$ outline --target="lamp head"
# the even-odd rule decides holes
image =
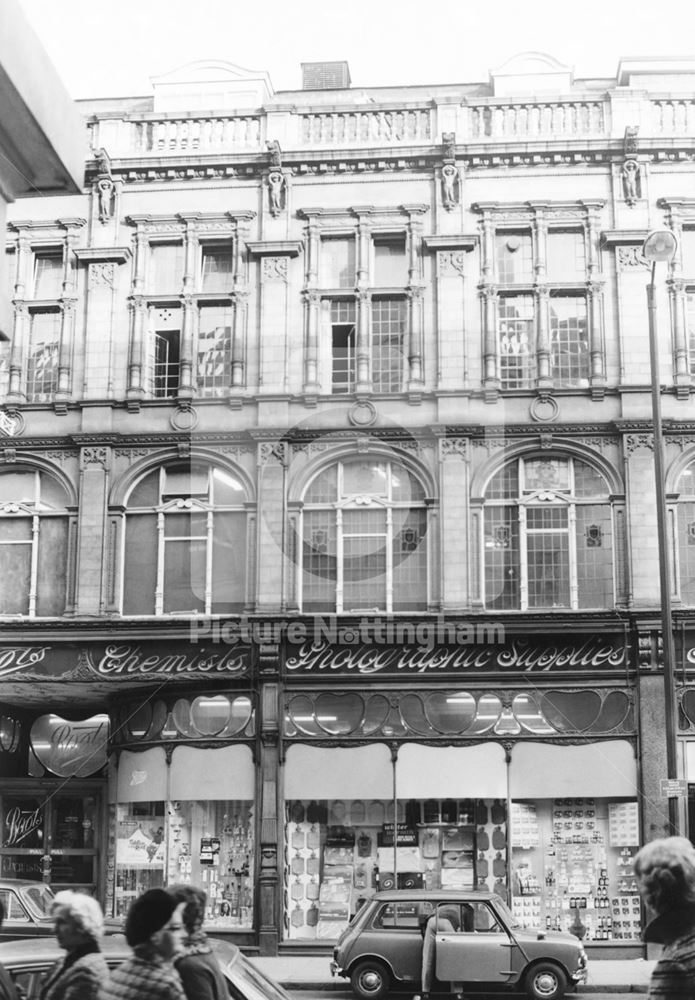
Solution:
[[[678,244],[674,233],[670,230],[658,230],[649,232],[644,241],[642,252],[645,259],[650,262],[665,261],[671,261],[675,255]]]

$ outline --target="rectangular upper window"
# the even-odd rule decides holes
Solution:
[[[60,340],[60,312],[55,311],[32,312],[29,351],[27,365],[27,385],[26,389],[27,399],[32,402],[43,402],[51,400],[57,387],[58,363]]]
[[[575,282],[584,281],[586,277],[586,259],[584,237],[583,232],[578,230],[570,231],[549,231],[547,238],[547,251],[546,272],[548,280],[554,282]]]
[[[681,246],[682,272],[688,279],[695,278],[695,229],[683,229],[680,240]]]
[[[320,278],[321,286],[325,288],[349,288],[354,287],[356,278],[356,248],[354,236],[348,237],[329,237],[321,240],[321,259]]]
[[[148,286],[150,291],[155,294],[179,293],[182,285],[184,269],[184,248],[182,243],[153,243],[150,248],[150,265]]]
[[[37,299],[56,299],[61,295],[63,279],[63,258],[60,250],[36,252],[34,256],[34,270],[33,297]]]
[[[496,233],[495,242],[495,249],[498,281],[503,284],[514,284],[529,283],[533,281],[534,274],[533,261],[533,250],[531,233],[522,231],[504,231]]]
[[[404,287],[408,282],[408,273],[405,236],[395,235],[397,236],[375,236],[373,241],[374,251],[374,278],[373,283],[375,287]]]
[[[201,275],[201,292],[229,292],[232,286],[233,278],[233,266],[234,258],[233,249],[229,246],[209,246],[202,249]]]

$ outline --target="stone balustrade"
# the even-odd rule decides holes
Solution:
[[[468,106],[469,141],[512,141],[518,138],[531,139],[555,136],[570,137],[604,136],[607,130],[607,103],[599,100],[576,100],[578,101],[493,103],[487,102],[482,105]]]
[[[695,97],[675,98],[671,97],[666,99],[654,99],[650,101],[652,112],[652,127],[655,135],[668,135],[679,136],[695,134]]]

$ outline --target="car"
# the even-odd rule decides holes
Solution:
[[[434,915],[436,920],[435,974],[440,983],[462,983],[464,992],[508,991],[525,993],[529,1000],[559,1000],[587,979],[587,958],[581,942],[571,934],[552,930],[523,928],[500,896],[492,892],[441,890],[395,890],[378,892],[362,906],[335,944],[331,974],[349,979],[354,993],[361,1000],[381,1000],[391,991],[415,991],[421,987],[422,942],[425,923]],[[437,915],[443,906],[454,908],[458,926],[454,929]]]
[[[3,878],[0,881],[0,899],[5,909],[5,918],[0,931],[0,941],[4,941],[34,935],[52,935],[54,931],[54,920],[50,914],[55,895],[50,886],[43,882],[25,879]]]
[[[59,948],[55,939],[33,937],[9,942],[0,942],[0,961],[12,977],[23,1000],[38,1000],[48,972],[56,962],[65,959],[65,951]],[[235,1000],[291,1000],[285,990],[249,961],[234,944],[223,940],[209,939],[226,978],[230,999]],[[115,968],[133,954],[122,934],[114,934],[102,939],[101,949],[110,968]]]

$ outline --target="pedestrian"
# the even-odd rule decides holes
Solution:
[[[646,927],[643,936],[646,941],[664,945],[663,951],[652,973],[649,990],[649,1000],[691,1000],[695,993],[695,846],[685,837],[669,837],[652,841],[640,850],[634,860],[634,869],[644,903],[656,912],[656,916]]]
[[[18,1000],[16,989],[10,975],[0,962],[0,1000]],[[0,929],[5,919],[6,909],[4,904],[0,898]]]
[[[41,1000],[96,1000],[100,986],[108,979],[109,970],[99,944],[103,931],[103,914],[99,903],[87,894],[66,890],[58,893],[52,903],[51,914],[55,921],[54,929],[59,946],[67,951],[66,957],[51,970],[41,990]]]
[[[99,993],[99,1000],[186,1000],[180,977],[172,963],[177,954],[181,951],[184,933],[182,918],[183,903],[177,904],[173,897],[163,889],[155,888],[145,892],[133,902],[126,917],[125,934],[127,942],[133,949],[133,956],[113,971],[110,978]]]
[[[206,893],[201,889],[188,884],[172,885],[167,889],[177,904],[184,904],[182,915],[186,935],[183,954],[175,959],[175,966],[181,978],[186,996],[190,1000],[228,1000],[228,991],[224,977],[209,940],[202,929],[205,914],[207,899]]]

